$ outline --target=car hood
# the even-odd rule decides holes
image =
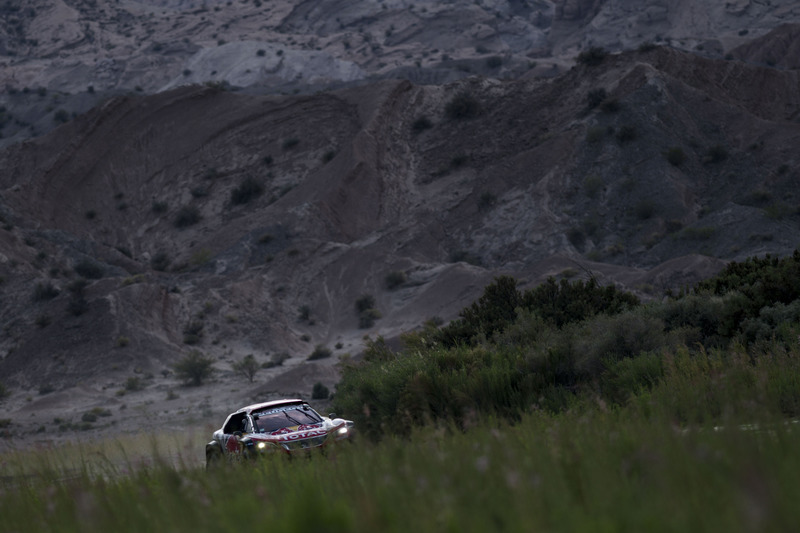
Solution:
[[[310,438],[326,436],[343,428],[352,427],[353,423],[343,419],[338,418],[331,420],[325,420],[320,423],[307,425],[303,424],[295,426],[291,426],[269,433],[251,433],[246,436],[255,441],[261,441],[277,443],[293,441]]]

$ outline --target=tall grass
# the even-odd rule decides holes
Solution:
[[[324,457],[229,465],[214,472],[154,455],[148,463],[132,461],[116,467],[92,454],[81,453],[77,471],[58,459],[76,453],[76,448],[54,450],[44,455],[25,453],[2,457],[4,476],[0,491],[0,531],[237,531],[254,528],[276,531],[654,531],[789,531],[800,518],[800,478],[800,428],[771,418],[758,427],[735,424],[721,428],[701,425],[679,430],[660,414],[646,413],[636,407],[610,411],[597,404],[584,404],[557,415],[536,411],[525,415],[515,424],[486,419],[465,430],[449,427],[418,427],[407,438],[388,436],[377,444],[365,439],[335,449]],[[654,397],[670,392],[664,387],[654,390]],[[96,447],[114,449],[117,445],[107,442]]]

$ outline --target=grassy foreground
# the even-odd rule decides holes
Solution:
[[[1,456],[0,531],[81,531],[238,531],[249,529],[284,531],[790,531],[800,522],[800,425],[778,419],[752,426],[675,428],[666,420],[633,407],[611,412],[593,404],[556,415],[534,412],[515,424],[487,421],[463,431],[430,427],[416,430],[410,438],[388,437],[376,444],[364,439],[313,459],[238,465],[208,473],[194,460],[163,454],[155,446],[149,461],[117,460],[101,450],[121,450],[119,442],[96,443],[89,454],[75,444],[44,452],[23,452]]]

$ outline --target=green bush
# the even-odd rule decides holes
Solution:
[[[459,313],[460,318],[441,330],[441,341],[450,346],[462,343],[468,343],[479,334],[489,338],[496,332],[501,331],[516,318],[516,310],[522,303],[522,296],[516,289],[516,280],[508,275],[494,278],[493,282],[485,287],[483,295],[474,303]]]
[[[645,353],[637,357],[626,358],[607,362],[606,371],[602,374],[601,387],[603,396],[615,404],[623,405],[637,395],[650,390],[660,382],[664,374],[662,362],[663,358],[659,353]]]
[[[187,385],[196,386],[200,385],[213,374],[214,370],[213,364],[214,360],[204,355],[199,350],[192,350],[185,356],[178,361],[173,367],[177,377]]]
[[[419,331],[402,335],[403,351],[392,351],[380,337],[368,341],[361,362],[345,364],[335,400],[336,409],[351,413],[369,437],[378,438],[388,432],[407,436],[417,425],[444,423],[466,428],[477,418],[489,416],[515,420],[530,408],[561,413],[589,401],[640,408],[652,413],[654,401],[665,418],[686,425],[749,415],[755,404],[778,416],[798,416],[800,407],[800,251],[788,259],[764,258],[731,264],[722,273],[680,296],[642,306],[636,297],[609,287],[600,287],[595,280],[572,282],[553,279],[520,294],[512,277],[496,277],[477,301],[460,312],[460,318],[441,328],[428,323]]]

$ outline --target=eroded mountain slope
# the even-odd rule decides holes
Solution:
[[[431,317],[452,318],[497,273],[511,273],[530,285],[548,275],[572,276],[589,269],[603,281],[655,296],[714,272],[725,260],[766,253],[789,254],[798,244],[797,192],[798,72],[695,57],[666,47],[606,57],[598,66],[581,65],[552,80],[497,81],[478,77],[439,87],[392,81],[306,96],[239,95],[213,86],[190,86],[150,96],[119,96],[45,136],[13,147],[0,154],[0,183],[2,307],[1,371],[8,385],[23,388],[49,383],[65,388],[97,378],[119,381],[137,369],[158,377],[187,351],[198,348],[227,364],[253,352],[263,360],[282,350],[298,365],[318,343],[332,348],[334,355],[358,351],[363,333],[393,336]],[[362,323],[354,304],[368,294],[382,318]]]

